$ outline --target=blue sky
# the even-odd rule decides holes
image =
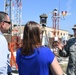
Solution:
[[[54,11],[52,10],[56,8],[59,9],[59,2],[60,4],[60,13],[62,11],[66,11],[69,13],[65,16],[65,20],[60,19],[60,27],[59,28],[63,30],[67,30],[70,32],[68,33],[73,33],[72,31],[72,27],[73,27],[75,23],[76,25],[76,7],[75,9],[76,5],[75,7],[76,3],[75,5],[76,1],[76,0],[22,0],[22,18],[23,24],[24,24],[29,21],[32,20],[37,22],[40,23],[40,19],[39,16],[44,13],[45,14],[49,15],[48,16],[47,21],[47,25],[48,27],[52,27],[52,17],[51,19],[52,15],[50,12]],[[4,0],[0,0],[0,10],[3,11],[4,9]],[[51,14],[48,14],[49,13]],[[61,17],[62,19],[62,16]]]

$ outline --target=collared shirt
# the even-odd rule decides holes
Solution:
[[[0,75],[7,75],[7,60],[8,48],[8,44],[6,39],[0,31]]]

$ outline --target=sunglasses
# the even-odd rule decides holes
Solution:
[[[11,24],[11,22],[7,21],[3,21],[6,23]]]

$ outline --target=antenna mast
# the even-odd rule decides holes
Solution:
[[[7,12],[10,17],[10,18],[12,22],[12,26],[11,30],[13,30],[14,27],[15,25],[16,27],[16,31],[18,32],[15,32],[13,31],[12,36],[13,34],[13,33],[20,34],[21,33],[21,29],[19,29],[19,26],[23,25],[22,24],[22,0],[4,0],[4,11]],[[17,25],[18,26],[16,26],[16,25]],[[20,28],[21,28],[21,27],[20,26]],[[18,30],[19,30],[20,31],[18,31]]]

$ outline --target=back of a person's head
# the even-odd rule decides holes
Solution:
[[[28,21],[30,22],[27,22],[24,28],[23,39],[23,47],[22,48],[23,52],[22,53],[26,54],[27,56],[30,52],[31,51],[36,47],[40,46],[41,45],[40,38],[40,28],[38,23],[33,21]],[[25,52],[26,53],[24,53],[24,52]]]
[[[8,15],[6,12],[0,11],[0,24],[3,20],[4,22],[6,18],[6,15]]]

